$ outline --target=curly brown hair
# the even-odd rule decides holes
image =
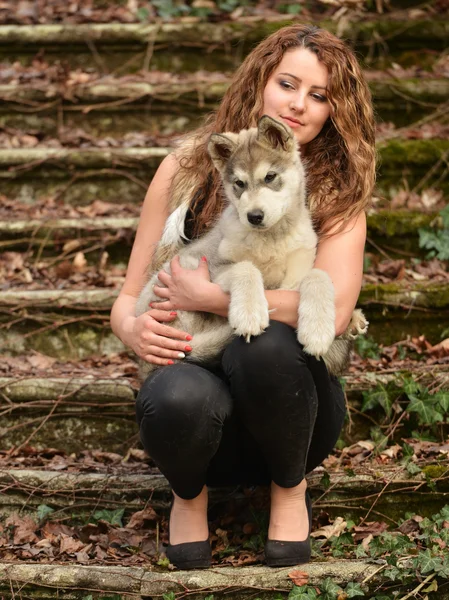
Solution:
[[[318,136],[307,144],[305,160],[308,177],[308,201],[318,233],[324,237],[337,222],[341,225],[367,208],[371,200],[375,179],[375,130],[371,94],[355,55],[343,41],[327,31],[311,25],[294,25],[282,28],[262,41],[246,58],[237,71],[217,111],[208,117],[203,127],[190,134],[177,152],[181,166],[173,179],[171,193],[172,207],[177,206],[181,199],[191,198],[191,210],[195,214],[194,235],[200,235],[215,221],[223,206],[220,177],[214,168],[207,152],[207,145],[210,135],[215,132],[235,132],[255,126],[263,111],[263,92],[269,78],[287,51],[300,47],[309,49],[328,69],[327,97],[332,108],[331,114]]]

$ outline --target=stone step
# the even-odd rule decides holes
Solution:
[[[204,115],[217,107],[229,84],[229,78],[222,76],[205,76],[204,72],[187,75],[182,79],[172,77],[160,83],[148,82],[147,77],[151,78],[151,71],[148,76],[135,76],[135,81],[129,81],[129,77],[121,79],[88,73],[89,83],[64,85],[59,82],[49,83],[37,77],[23,82],[0,85],[0,97],[3,101],[0,111],[0,126],[22,130],[38,130],[48,136],[57,137],[61,127],[71,130],[79,128],[94,136],[120,136],[129,131],[142,131],[142,126],[148,134],[168,134],[185,132],[196,127]],[[392,122],[399,126],[407,126],[434,111],[449,96],[449,83],[446,78],[425,76],[388,78],[385,73],[380,80],[378,74],[367,71],[366,75],[372,92],[376,116],[379,122]],[[39,111],[30,113],[30,105]]]
[[[43,290],[11,289],[2,291],[0,298],[0,344],[4,353],[18,354],[34,350],[51,356],[75,359],[85,358],[94,354],[107,354],[123,351],[123,346],[111,332],[109,322],[109,313],[123,280],[118,278],[114,283],[115,287],[87,289]],[[449,314],[449,287],[447,282],[418,281],[413,283],[393,281],[385,284],[364,284],[357,304],[364,309],[370,324],[370,335],[388,344],[404,339],[409,335],[417,336],[424,334],[437,342],[446,328]]]
[[[40,148],[0,150],[0,176],[3,194],[31,203],[37,198],[52,196],[68,203],[86,205],[98,199],[111,201],[120,198],[122,202],[141,202],[153,175],[162,158],[169,152],[170,148],[138,148],[78,149],[38,147]],[[397,192],[399,181],[406,181],[410,189],[418,188],[425,183],[425,187],[435,187],[449,191],[449,183],[445,175],[445,158],[449,150],[449,139],[427,139],[409,140],[391,139],[377,144],[381,161],[379,169],[378,192],[387,197]]]
[[[289,574],[296,568],[272,568],[264,566],[224,567],[193,571],[171,571],[158,567],[144,566],[129,567],[118,565],[78,565],[72,561],[65,564],[38,564],[24,561],[0,563],[0,591],[5,600],[16,599],[19,593],[21,597],[45,600],[54,600],[62,597],[66,600],[81,600],[90,596],[119,599],[142,600],[177,597],[175,594],[185,595],[197,599],[209,597],[217,600],[227,598],[232,590],[232,598],[236,600],[257,596],[261,600],[286,597],[294,584]],[[317,586],[329,577],[335,584],[344,586],[349,582],[357,581],[363,584],[368,593],[375,593],[382,584],[388,581],[381,573],[387,565],[386,560],[354,559],[349,560],[334,559],[300,566],[300,570],[307,574],[309,585]],[[445,594],[440,600],[448,600]]]
[[[124,456],[139,443],[135,414],[135,401],[140,385],[137,379],[136,368],[125,355],[121,355],[127,373],[116,364],[113,378],[104,375],[104,368],[87,369],[89,376],[76,375],[76,369],[72,366],[73,375],[53,376],[51,368],[47,367],[47,373],[31,368],[17,370],[17,376],[0,377],[0,409],[2,414],[1,433],[3,449],[10,449],[25,445],[41,448],[55,448],[68,454],[100,448],[104,451],[119,453]],[[384,390],[396,398],[403,392],[404,382],[412,376],[424,385],[438,385],[444,388],[449,382],[449,373],[447,365],[430,365],[409,361],[405,366],[380,372],[353,372],[344,376],[345,392],[352,408],[352,426],[349,422],[343,433],[345,443],[350,444],[369,437],[373,421],[360,418],[360,409],[364,392],[377,388]],[[400,435],[404,436],[406,429],[400,429]],[[23,364],[27,364],[27,360],[23,357]]]
[[[118,70],[122,72],[136,71],[142,68],[176,72],[194,71],[200,69],[224,71],[234,69],[249,50],[259,41],[282,26],[291,24],[291,18],[268,20],[243,18],[235,22],[199,23],[121,24],[117,23],[99,24],[84,24],[4,25],[0,27],[0,50],[4,59],[29,63],[40,49],[44,50],[46,59],[51,61],[62,58],[72,67],[101,66],[105,71]],[[414,55],[418,63],[434,60],[433,52],[444,51],[449,31],[449,22],[446,18],[435,19],[433,14],[423,10],[419,17],[404,24],[404,13],[400,11],[386,15],[370,16],[350,22],[350,27],[344,28],[337,21],[316,16],[316,24],[333,32],[338,32],[353,44],[358,54],[364,56],[368,63],[391,61],[410,60],[410,52]]]
[[[169,483],[156,467],[147,467],[143,464],[141,472],[128,473],[119,467],[114,467],[114,473],[89,473],[72,471],[68,472],[36,469],[0,468],[0,484],[5,491],[0,494],[0,518],[18,512],[35,515],[39,505],[46,505],[58,512],[58,519],[69,514],[72,520],[85,518],[94,511],[103,509],[110,510],[125,509],[126,516],[150,506],[159,513],[167,514],[171,498],[171,489]],[[376,505],[376,513],[386,514],[397,511],[396,503],[408,506],[406,511],[419,510],[426,504],[428,511],[438,512],[438,506],[447,502],[449,498],[449,481],[444,477],[445,465],[429,460],[420,463],[420,470],[412,476],[407,470],[405,464],[375,465],[370,463],[354,469],[337,469],[327,470],[321,465],[307,476],[308,488],[314,501],[314,511],[324,510],[332,514],[357,520],[357,516],[369,509],[376,495],[383,492]],[[211,488],[209,494],[209,509],[231,497],[238,502],[245,501],[245,495],[234,487]]]
[[[35,256],[30,254],[30,248],[37,247],[40,257],[57,257],[64,245],[72,240],[76,240],[78,244],[72,251],[88,250],[96,241],[100,247],[97,253],[86,254],[86,259],[90,262],[98,260],[98,253],[106,248],[113,263],[128,261],[139,217],[123,216],[119,214],[129,214],[129,206],[121,206],[117,202],[117,209],[113,212],[118,216],[112,217],[105,216],[70,218],[46,217],[25,219],[15,218],[13,213],[9,220],[0,220],[0,249],[4,251],[26,251],[29,258]],[[368,214],[368,237],[377,243],[388,245],[390,251],[395,248],[413,251],[417,256],[424,253],[418,248],[418,233],[421,228],[431,229],[437,231],[443,228],[443,221],[438,212],[422,212],[404,209],[398,210],[378,209]],[[135,206],[135,213],[138,213],[139,207]]]

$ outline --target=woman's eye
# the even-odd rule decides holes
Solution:
[[[286,81],[281,81],[280,84],[280,86],[286,89],[290,89],[290,90],[294,89],[294,86],[288,82]]]
[[[266,176],[265,177],[265,183],[269,183],[273,181],[275,179],[276,175],[276,173],[274,172],[268,172]]]
[[[312,97],[320,102],[326,102],[327,100],[327,98],[326,97],[319,94],[314,93],[313,95],[312,93]]]
[[[236,185],[240,188],[244,188],[244,182],[240,180],[236,180],[235,182],[235,186]]]

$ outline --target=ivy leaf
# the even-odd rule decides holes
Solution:
[[[411,400],[409,404],[406,408],[407,412],[416,412],[419,416],[424,424],[430,424],[440,422],[444,420],[442,415],[439,413],[432,407],[427,404],[421,399],[420,399],[415,396],[411,395],[410,398]]]
[[[54,512],[54,509],[44,504],[40,504],[37,509],[37,513],[38,521],[41,522],[45,520],[50,514]]]
[[[400,575],[400,570],[396,567],[392,566],[384,571],[384,575],[393,581],[395,581],[397,578],[398,580],[398,575]]]
[[[333,599],[337,597],[338,595],[342,590],[331,578],[326,578],[322,583],[320,586],[321,590],[326,593],[329,599]]]
[[[355,552],[355,554],[356,558],[360,558],[367,557],[368,555],[365,549],[362,545],[363,544],[359,544],[356,549]]]
[[[449,565],[444,565],[437,567],[435,570],[437,574],[441,577],[448,579],[449,579]]]
[[[97,521],[102,520],[108,522],[112,525],[117,525],[115,526],[123,527],[122,520],[124,513],[124,509],[118,509],[114,511],[102,510],[94,512],[94,517]]]
[[[443,225],[445,229],[449,229],[449,205],[447,205],[440,211],[440,215],[442,216],[443,221]]]
[[[376,408],[379,404],[384,410],[388,417],[391,411],[392,402],[385,388],[380,390],[363,392],[363,397],[362,412]]]
[[[449,393],[445,392],[440,392],[434,395],[438,398],[439,405],[444,412],[449,412]]]
[[[421,553],[417,556],[415,560],[416,564],[420,569],[422,574],[428,573],[434,571],[442,566],[441,559],[432,555],[431,551],[428,548],[426,551]]]
[[[288,600],[314,600],[318,597],[315,589],[308,586],[298,586],[294,585],[288,596]]]
[[[346,587],[345,590],[346,593],[348,598],[352,598],[358,596],[365,596],[365,594],[361,588],[360,584],[352,582],[349,582]]]
[[[421,468],[417,465],[412,462],[408,462],[406,466],[407,471],[410,475],[414,475],[420,472],[421,472]]]
[[[326,471],[325,471],[322,476],[320,483],[325,489],[328,489],[329,488],[331,483],[329,473]]]
[[[420,391],[420,387],[418,383],[411,378],[404,378],[403,381],[403,389],[406,395],[408,396],[411,394],[415,394],[419,392]]]

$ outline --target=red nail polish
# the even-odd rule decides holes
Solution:
[[[203,262],[207,262],[207,260],[206,256],[202,256],[201,259]]]
[[[175,312],[170,312],[170,315],[175,316],[178,314]]]
[[[170,360],[168,360],[168,365],[173,365],[174,363],[174,361]]]
[[[186,338],[187,341],[190,341],[194,338],[190,335],[187,335]]]
[[[192,347],[190,346],[186,346],[185,349],[185,351],[190,352],[192,349]]]

